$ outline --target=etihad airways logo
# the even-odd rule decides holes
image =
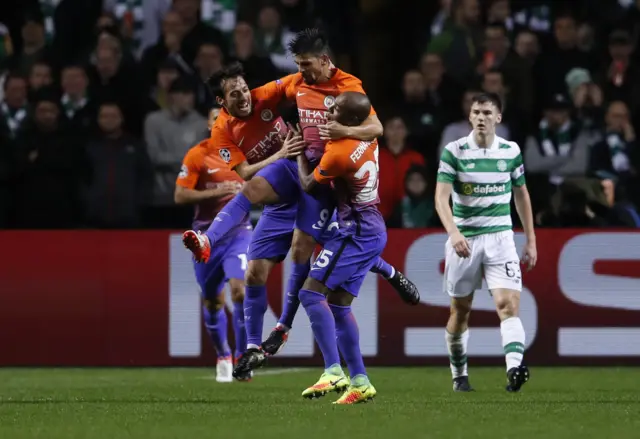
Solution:
[[[280,135],[283,130],[283,125],[279,119],[278,121],[274,123],[272,130],[266,134],[264,138],[257,142],[246,154],[247,159],[256,160],[261,160],[277,149],[281,146],[281,140]]]
[[[316,110],[304,109],[298,108],[300,123],[307,124],[323,124],[327,122],[329,112],[325,110]]]

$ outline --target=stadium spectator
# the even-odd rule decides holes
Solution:
[[[428,191],[428,171],[425,167],[417,165],[412,165],[407,171],[404,182],[405,195],[396,207],[391,217],[387,222],[387,227],[398,228],[424,228],[434,226],[434,215],[435,211],[432,191]]]
[[[283,26],[281,16],[279,11],[274,5],[267,5],[261,8],[258,18],[258,25],[256,34],[257,48],[260,55],[269,57],[271,61],[283,75],[289,73],[297,71],[297,66],[292,56],[289,55],[287,49],[289,42],[293,39],[294,34]]]
[[[167,58],[171,58],[180,68],[181,72],[186,73],[190,73],[191,69],[189,65],[185,60],[183,53],[183,47],[186,27],[180,15],[174,11],[170,11],[163,17],[161,36],[156,44],[146,49],[143,54],[141,62],[142,73],[144,82],[148,84],[153,83],[157,75],[158,68]]]
[[[150,111],[155,111],[161,109],[167,109],[169,105],[168,99],[170,85],[180,76],[178,64],[172,58],[168,58],[159,65],[157,76],[154,84],[151,89],[149,96],[150,100],[149,105]]]
[[[22,75],[27,76],[31,70],[32,66],[38,61],[47,60],[51,53],[50,49],[47,45],[44,26],[42,20],[33,16],[27,16],[21,29],[22,41],[22,50],[14,54],[7,62],[11,69],[18,72]]]
[[[564,96],[559,94],[553,97],[545,107],[544,117],[540,122],[537,134],[528,137],[524,150],[524,159],[529,173],[546,173],[549,177],[549,181],[554,185],[559,185],[566,177],[575,176],[584,176],[588,169],[590,148],[597,140],[594,135],[583,128],[581,121],[573,119],[571,115],[571,102]]]
[[[222,50],[216,45],[212,43],[203,43],[199,48],[194,64],[195,70],[195,77],[197,85],[196,92],[196,109],[203,115],[207,115],[212,107],[215,105],[215,101],[206,84],[206,80],[213,74],[223,68],[224,60]]]
[[[541,68],[537,77],[538,80],[536,86],[545,96],[549,96],[559,93],[566,93],[565,77],[573,68],[580,67],[592,71],[595,63],[592,59],[591,55],[580,51],[577,46],[578,42],[577,24],[575,18],[569,15],[561,15],[556,18],[554,24],[554,30],[555,44],[548,50],[543,51],[540,56]]]
[[[533,80],[531,75],[531,71],[526,62],[516,53],[510,49],[510,45],[505,24],[501,23],[490,23],[485,29],[484,52],[482,61],[478,67],[478,73],[483,74],[493,69],[498,69],[502,73],[505,85],[509,90],[509,96],[513,103],[527,119],[531,117],[531,111],[533,103]]]
[[[614,176],[627,189],[631,189],[637,186],[637,171],[634,166],[632,159],[637,159],[638,151],[637,151],[635,131],[631,122],[628,108],[623,101],[614,101],[609,104],[605,119],[606,124],[603,139],[593,146],[590,159],[590,170],[592,174]]]
[[[540,44],[537,35],[533,32],[529,30],[522,30],[516,35],[514,48],[515,52],[526,62],[530,69],[534,67],[540,53]]]
[[[27,119],[24,127],[16,141],[17,159],[16,167],[18,175],[15,185],[17,207],[16,212],[17,227],[34,229],[53,228],[71,228],[79,225],[81,210],[79,191],[84,169],[82,149],[74,132],[64,129],[60,123],[61,116],[60,97],[54,92],[48,89],[41,89],[34,100],[33,118]]]
[[[204,42],[213,43],[222,48],[225,55],[227,54],[227,46],[225,37],[221,31],[206,24],[201,19],[200,13],[201,5],[201,0],[173,0],[173,9],[180,17],[184,26],[184,34],[181,46],[181,52],[187,64],[191,65],[196,57],[198,47]]]
[[[43,87],[50,86],[53,82],[53,74],[51,65],[44,61],[38,61],[32,65],[29,75],[28,80],[29,92],[33,93],[37,91]]]
[[[62,91],[61,104],[63,111],[63,117],[71,129],[81,137],[79,140],[83,144],[87,142],[93,133],[97,111],[97,103],[89,95],[88,91],[89,81],[84,66],[76,64],[67,66],[61,71],[61,85]]]
[[[89,170],[89,177],[84,193],[87,225],[100,228],[131,228],[140,226],[143,207],[150,195],[152,179],[151,165],[143,143],[123,131],[123,113],[117,103],[104,103],[99,107],[98,118],[99,136],[89,143],[86,147],[87,162]]]
[[[280,74],[274,65],[268,57],[259,55],[255,52],[256,46],[253,27],[247,22],[241,21],[237,23],[233,35],[232,50],[232,54],[234,58],[241,62],[248,81],[248,85],[252,88],[262,85],[267,82],[276,79]]]
[[[166,218],[168,223],[178,227],[180,221],[184,220],[188,221],[189,209],[184,219],[184,210],[180,212],[174,208],[174,196],[176,175],[179,173],[183,157],[190,148],[199,141],[208,136],[206,119],[194,110],[194,91],[191,83],[186,78],[178,78],[171,85],[169,91],[169,108],[165,110],[159,110],[148,115],[145,122],[145,139],[154,172],[154,190],[152,202],[155,207],[156,216]]]
[[[415,164],[425,166],[425,160],[423,156],[417,152],[408,148],[406,143],[408,134],[406,125],[402,118],[398,117],[392,117],[385,123],[384,130],[384,143],[386,147],[380,149],[379,156],[379,160],[380,174],[379,191],[381,202],[379,208],[385,220],[389,219],[397,205],[404,198],[405,176],[408,169]]]
[[[97,50],[96,55],[96,64],[93,76],[92,93],[99,102],[114,101],[118,103],[123,110],[125,117],[125,126],[127,131],[135,135],[140,135],[142,123],[144,116],[144,102],[143,88],[140,83],[135,72],[128,72],[122,68],[122,52],[115,48],[104,47]]]
[[[4,125],[6,131],[11,138],[15,137],[20,129],[27,116],[28,108],[27,92],[28,88],[26,78],[17,74],[10,73],[5,79],[3,87],[4,92],[4,96],[3,100],[0,104],[0,124]]]
[[[635,109],[640,108],[640,68],[637,63],[632,60],[632,56],[634,49],[631,36],[626,30],[614,30],[609,37],[608,50],[610,62],[605,63],[596,76],[596,82],[602,86],[605,101],[610,102],[617,100],[622,100],[629,106]]]
[[[414,72],[405,76],[403,83],[403,102],[399,104],[393,109],[393,113],[398,114],[405,120],[411,134],[410,138],[416,149],[430,159],[434,159],[433,154],[436,149],[442,128],[448,123],[458,118],[458,110],[445,103],[459,100],[459,85],[449,76],[445,72],[442,60],[439,55],[427,53],[422,55],[420,62],[420,70],[423,80],[423,87],[419,86],[416,82],[418,77]]]
[[[426,52],[440,54],[448,73],[459,82],[465,82],[472,79],[474,70],[478,63],[482,29],[480,25],[480,9],[478,0],[452,0],[451,11],[451,16],[442,32],[430,42]]]
[[[505,27],[507,36],[511,37],[515,29],[515,24],[512,15],[510,0],[489,0],[486,15],[486,23],[494,23],[501,24]]]
[[[487,71],[483,76],[481,84],[482,91],[484,92],[497,94],[501,99],[502,105],[502,120],[501,125],[508,129],[510,135],[510,139],[519,143],[523,143],[525,135],[531,124],[529,123],[525,113],[518,107],[515,100],[511,95],[509,89],[505,86],[504,77],[501,71],[497,69]]]
[[[567,75],[565,79],[568,93],[572,100],[573,105],[578,117],[588,129],[600,128],[602,125],[603,107],[603,94],[601,88],[593,82],[590,74],[586,69],[578,68],[573,68]]]

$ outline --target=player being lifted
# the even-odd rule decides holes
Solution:
[[[229,283],[233,305],[233,323],[236,345],[234,350],[237,359],[246,348],[246,337],[243,306],[244,294],[244,278],[247,265],[246,252],[251,236],[252,225],[245,220],[232,230],[218,245],[206,264],[194,263],[196,279],[202,291],[204,323],[218,356],[215,379],[219,382],[232,382],[233,361],[227,339],[227,323],[225,299],[223,288],[225,281]],[[210,140],[205,140],[189,150],[184,159],[182,167],[177,179],[174,198],[177,204],[195,204],[195,211],[193,223],[194,230],[206,230],[222,207],[240,190],[243,180],[234,172],[227,169],[226,164],[211,147]],[[210,112],[209,123],[211,125],[219,110],[215,109]]]
[[[303,391],[302,396],[309,398],[322,396],[331,391],[348,390],[334,403],[339,404],[353,404],[366,401],[376,396],[376,391],[368,379],[360,350],[358,326],[351,309],[351,303],[358,294],[365,277],[384,249],[387,239],[385,223],[378,209],[378,146],[376,140],[368,141],[347,138],[328,142],[318,165],[313,171],[304,155],[299,156],[298,161],[301,187],[308,192],[313,192],[332,183],[338,202],[339,230],[326,244],[314,263],[309,276],[300,292],[300,300],[308,315],[316,341],[322,352],[325,364],[325,371],[315,385]],[[359,126],[368,116],[372,106],[365,94],[353,92],[343,92],[329,108],[329,120],[334,120],[345,126]],[[347,364],[351,379],[347,378],[341,368],[339,351]]]
[[[436,210],[449,236],[445,249],[444,289],[451,297],[451,313],[446,329],[446,339],[455,391],[473,391],[469,383],[467,364],[468,324],[474,291],[481,288],[484,275],[501,321],[502,343],[506,358],[508,391],[516,393],[529,378],[528,368],[522,364],[525,345],[525,332],[519,316],[519,302],[522,285],[520,263],[527,263],[529,271],[536,265],[537,254],[530,198],[525,183],[524,168],[520,149],[517,144],[498,137],[495,132],[496,124],[501,122],[502,103],[496,94],[479,94],[474,98],[469,117],[473,129],[469,136],[447,144],[440,159],[436,190]],[[518,256],[513,237],[510,205],[512,189],[515,197],[515,205],[526,236],[526,243],[521,260]],[[451,196],[453,200],[453,212],[448,202]]]

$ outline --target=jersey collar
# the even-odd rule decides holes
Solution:
[[[471,149],[481,149],[477,144],[475,140],[474,133],[473,129],[467,138],[467,143]],[[485,149],[497,149],[499,145],[498,137],[497,134],[494,134],[494,138],[493,142],[490,147]]]

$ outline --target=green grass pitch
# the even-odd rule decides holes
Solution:
[[[299,393],[318,378],[320,370],[311,369],[266,369],[250,383],[217,384],[210,369],[0,369],[0,438],[12,439],[33,438],[59,439],[197,438],[320,439],[349,438],[377,439],[484,438],[535,439],[640,438],[639,369],[632,368],[531,368],[532,378],[518,395],[504,392],[505,373],[502,368],[471,368],[471,381],[477,391],[470,394],[453,394],[448,369],[444,368],[370,368],[369,374],[378,391],[378,397],[371,403],[345,407],[332,406],[335,394],[313,401],[302,400]]]

